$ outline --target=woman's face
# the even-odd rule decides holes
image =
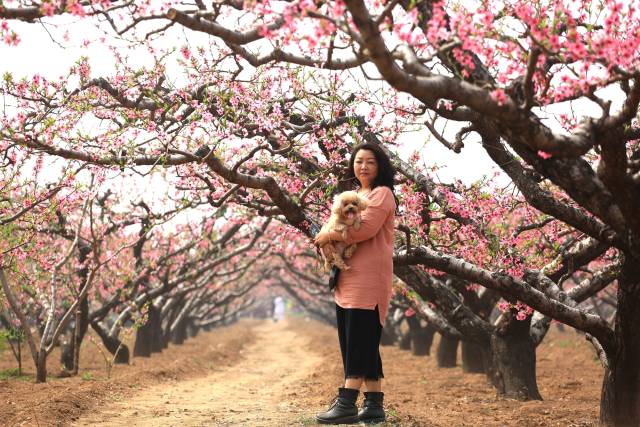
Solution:
[[[361,149],[356,152],[353,168],[354,166],[354,174],[363,188],[369,188],[374,181],[378,173],[378,164],[375,156],[373,152],[366,149]]]

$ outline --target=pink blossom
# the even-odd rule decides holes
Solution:
[[[46,2],[41,5],[41,11],[44,15],[49,16],[53,16],[56,10],[56,6],[51,2]]]
[[[490,94],[491,98],[498,103],[498,105],[502,106],[506,104],[507,100],[507,96],[504,90],[502,89],[495,89],[497,90],[493,90]]]
[[[183,57],[188,60],[191,56],[191,52],[188,46],[182,46],[180,49],[180,51]]]
[[[67,6],[67,10],[72,14],[80,17],[84,17],[86,14],[85,10],[78,0],[70,0]]]

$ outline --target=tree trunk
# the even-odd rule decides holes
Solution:
[[[182,345],[187,338],[187,319],[182,319],[176,326],[174,331],[171,337],[171,342],[176,345]]]
[[[427,327],[420,330],[413,338],[412,344],[412,348],[413,354],[418,356],[422,355],[429,356],[434,337],[436,330],[432,327],[428,325]]]
[[[167,348],[169,343],[173,341],[173,334],[171,328],[172,325],[179,314],[184,304],[183,297],[180,297],[181,301],[180,301],[169,308],[164,320],[163,337],[163,348]]]
[[[36,383],[45,383],[47,376],[46,361],[47,357],[46,350],[43,348],[39,350],[37,355],[36,372]]]
[[[159,309],[152,304],[149,306],[146,323],[136,330],[136,338],[134,348],[134,357],[150,357],[153,352],[161,352],[163,348],[163,335],[161,318]]]
[[[80,314],[75,316],[75,325],[71,332],[71,336],[66,345],[67,349],[63,344],[61,355],[61,362],[66,370],[71,373],[77,374],[77,365],[79,365],[79,352],[85,335],[88,328],[88,310],[89,312],[88,302],[85,297],[79,305]]]
[[[601,396],[600,421],[603,426],[628,427],[640,425],[640,356],[640,335],[637,330],[640,320],[640,259],[635,259],[627,255],[618,284],[618,304],[615,322],[615,336],[616,348],[609,351],[608,358],[609,367],[605,372]]]
[[[188,337],[191,338],[195,338],[197,335],[199,331],[199,329],[191,319],[187,324],[187,329]]]
[[[116,337],[111,337],[106,330],[103,329],[100,324],[96,322],[92,322],[91,325],[94,330],[100,337],[104,346],[111,354],[115,356],[114,361],[115,364],[129,364],[130,360],[130,353],[129,348]]]
[[[165,326],[163,328],[163,342],[162,340],[163,345],[163,349],[166,349],[171,341],[171,330],[170,325],[171,327],[171,323],[167,318],[166,322],[167,322]]]
[[[399,340],[399,348],[403,350],[410,350],[411,348],[411,333],[412,332],[408,331],[407,332],[400,335]]]
[[[418,356],[429,355],[431,346],[435,332],[435,328],[427,324],[424,328],[421,324],[419,319],[415,316],[412,316],[407,319],[410,329],[410,333],[412,354]]]
[[[380,344],[383,346],[389,346],[394,345],[398,338],[395,333],[395,328],[391,319],[391,316],[387,316],[381,335],[381,339]]]
[[[517,312],[513,310],[508,313],[504,313],[505,318],[496,329],[491,339],[492,362],[491,379],[499,395],[524,401],[529,400],[543,400],[537,388],[536,375],[536,362],[535,345],[529,333],[531,320],[531,315],[524,320],[517,320],[516,316]]]
[[[22,376],[22,361],[21,342],[22,342],[20,337],[18,337],[17,344],[17,350],[18,370],[18,375],[21,376]]]
[[[66,334],[66,338],[60,342],[60,361],[63,367],[68,373],[72,372],[73,368],[74,352],[74,340],[75,326],[70,332]]]
[[[395,338],[388,330],[383,328],[381,336],[380,345],[385,346],[391,346],[395,344]]]
[[[438,346],[437,355],[437,367],[444,368],[455,367],[457,363],[457,351],[459,339],[455,338],[451,338],[444,335],[440,335],[440,341]]]
[[[465,373],[486,373],[488,368],[488,363],[487,358],[489,349],[484,349],[478,344],[467,341],[462,341],[461,346],[462,367]]]
[[[75,313],[76,320],[74,333],[73,340],[74,345],[73,346],[73,357],[72,374],[77,376],[79,369],[79,357],[81,342],[80,332],[81,316],[79,308]]]
[[[75,317],[75,329],[69,341],[69,348],[62,352],[61,361],[66,371],[77,374],[79,362],[79,354],[80,348],[89,325],[89,308],[88,299],[85,295],[78,306],[79,313]],[[88,276],[88,269],[85,264],[78,272],[80,283],[78,293],[82,292],[83,288],[87,284]],[[79,254],[78,261],[82,266],[91,252],[91,248],[84,245],[79,245]]]

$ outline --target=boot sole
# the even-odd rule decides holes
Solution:
[[[320,424],[329,424],[333,425],[342,424],[356,424],[359,422],[358,417],[357,415],[353,416],[343,417],[342,418],[331,420],[325,420],[316,418],[316,421]]]
[[[378,424],[386,422],[386,418],[373,418],[369,419],[361,419],[360,418],[359,423],[370,424]]]

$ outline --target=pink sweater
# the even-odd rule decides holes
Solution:
[[[383,326],[392,292],[394,225],[396,204],[391,190],[387,187],[377,187],[368,194],[369,206],[363,213],[361,228],[357,231],[349,228],[348,237],[346,243],[358,243],[355,254],[345,262],[352,268],[340,273],[335,294],[335,303],[343,308],[375,309],[377,304],[379,310],[380,322]]]

